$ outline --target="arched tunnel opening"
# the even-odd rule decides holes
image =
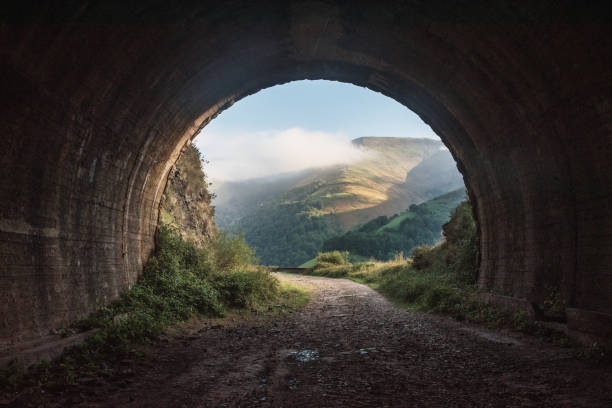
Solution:
[[[401,255],[406,257],[419,245],[435,245],[441,239],[443,226],[457,206],[467,198],[463,179],[450,152],[429,127],[406,107],[382,95],[350,84],[328,81],[296,81],[261,91],[240,101],[216,118],[194,138],[183,154],[191,157],[199,152],[204,158],[205,184],[212,195],[213,211],[204,211],[204,217],[195,217],[185,202],[192,199],[185,195],[188,180],[182,175],[198,164],[180,159],[176,170],[172,171],[160,209],[162,222],[188,228],[180,234],[188,238],[196,234],[206,236],[193,227],[198,224],[207,229],[207,217],[214,218],[217,230],[241,235],[254,250],[261,264],[288,268],[309,267],[319,252],[348,251],[353,264],[370,260],[387,261]],[[373,233],[374,224],[383,229],[378,236]],[[387,229],[382,227],[393,220]]]
[[[0,119],[3,137],[0,230],[2,261],[1,345],[33,339],[76,319],[113,300],[134,284],[153,249],[160,202],[170,169],[184,145],[222,111],[244,97],[271,86],[301,79],[324,79],[350,83],[382,93],[416,112],[447,144],[465,180],[480,230],[480,262],[478,284],[491,301],[516,309],[542,304],[552,286],[562,295],[569,329],[606,337],[612,330],[610,262],[612,258],[612,198],[610,75],[612,48],[609,26],[584,22],[596,21],[597,10],[578,10],[563,4],[555,15],[575,17],[581,24],[569,25],[569,17],[552,17],[548,8],[533,6],[510,8],[497,1],[480,10],[451,11],[424,3],[355,4],[342,2],[270,2],[262,4],[238,1],[230,4],[136,7],[88,4],[78,9],[46,4],[35,9],[6,14],[1,28],[2,112]]]

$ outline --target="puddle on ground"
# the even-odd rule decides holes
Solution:
[[[315,350],[303,349],[304,350],[295,351],[290,353],[289,356],[295,359],[296,361],[301,362],[309,362],[314,361],[319,359],[319,352]]]

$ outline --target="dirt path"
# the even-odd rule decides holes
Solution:
[[[89,379],[65,394],[56,406],[111,407],[414,407],[420,406],[449,407],[555,406],[570,407],[612,407],[612,368],[608,366],[589,366],[587,362],[573,358],[570,350],[556,348],[526,337],[505,335],[481,330],[444,318],[399,310],[369,288],[346,280],[278,274],[281,279],[310,286],[314,290],[312,302],[301,312],[281,320],[256,323],[249,322],[219,327],[204,327],[197,334],[158,345],[152,357],[137,363],[126,362],[126,369],[119,378]],[[317,351],[319,359],[299,363],[291,353],[305,349]]]

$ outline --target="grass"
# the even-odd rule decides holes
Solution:
[[[334,193],[327,193],[323,195],[319,196],[314,195],[314,198],[322,198],[331,200],[344,199],[351,198],[355,198],[356,194],[348,192],[336,192]]]
[[[445,240],[433,247],[423,245],[414,249],[411,258],[405,259],[401,253],[396,255],[395,259],[385,262],[364,262],[352,264],[339,262],[331,263],[327,260],[337,258],[337,253],[320,253],[317,257],[311,273],[320,276],[346,278],[369,285],[399,306],[415,310],[452,316],[456,319],[480,323],[496,328],[510,328],[551,340],[559,344],[570,343],[567,337],[531,319],[524,313],[508,313],[476,299],[477,289],[475,285],[477,268],[477,248],[476,231],[469,204],[465,201],[455,209],[450,220],[443,228]]]
[[[231,308],[226,311],[222,317],[197,316],[185,322],[177,324],[168,329],[167,332],[170,336],[186,337],[191,337],[205,327],[218,326],[229,327],[237,323],[255,326],[265,325],[268,321],[282,318],[286,316],[297,312],[307,305],[311,298],[311,289],[303,286],[281,281],[279,287],[279,293],[276,299],[272,302],[265,304],[260,304],[255,307],[249,308]]]
[[[349,253],[349,259],[348,257],[349,262],[354,264],[359,263],[367,262],[370,261],[370,258],[356,254]],[[299,264],[299,268],[314,268],[317,263],[317,259],[316,257],[307,261],[300,265]]]
[[[319,253],[316,258],[316,262],[315,267],[324,267],[328,265],[345,265],[349,264],[349,253],[346,251],[340,252],[342,251],[331,251],[329,252]]]
[[[454,274],[433,269],[419,270],[414,267],[411,260],[405,261],[394,260],[386,262],[372,262],[349,265],[337,265],[314,268],[311,273],[315,275],[336,278],[347,278],[359,283],[366,284],[382,294],[398,306],[406,309],[451,316],[457,320],[481,323],[493,328],[510,328],[546,339],[560,345],[567,345],[569,341],[567,337],[531,319],[524,313],[509,313],[477,300],[475,296],[477,292],[475,286],[458,283]],[[440,248],[434,247],[431,251],[440,251]]]
[[[315,266],[316,262],[316,258],[313,258],[300,265],[298,266],[301,268],[311,268]]]
[[[212,251],[204,251],[181,239],[177,232],[168,226],[161,226],[156,251],[145,266],[143,274],[135,285],[118,300],[62,330],[67,334],[96,329],[97,332],[80,345],[70,348],[56,360],[35,365],[26,372],[20,372],[16,363],[0,370],[0,389],[5,394],[38,395],[45,389],[58,389],[75,383],[76,379],[93,375],[104,371],[128,357],[138,353],[139,346],[156,342],[160,335],[176,324],[195,318],[219,318],[229,315],[254,313],[260,315],[277,315],[298,310],[308,302],[309,296],[308,292],[297,286],[281,283],[265,267],[253,265],[254,257],[253,252],[241,238],[221,234],[211,244]]]
[[[311,291],[301,286],[286,282],[281,282],[280,287],[280,293],[277,301],[282,312],[282,308],[291,312],[297,311],[304,307],[311,300]]]

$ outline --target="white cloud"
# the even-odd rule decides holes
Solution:
[[[289,128],[291,129],[256,132],[248,134],[244,133],[225,132],[219,133],[204,131],[196,138],[195,142],[205,158],[211,162],[204,168],[210,179],[221,180],[238,180],[302,170],[308,168],[348,163],[367,158],[368,154],[352,144],[345,134],[319,131],[312,131],[300,128]]]

